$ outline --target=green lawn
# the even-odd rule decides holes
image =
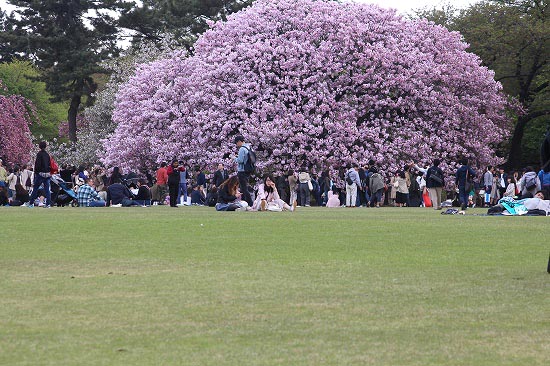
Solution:
[[[294,213],[215,212],[212,208],[178,207],[88,209],[60,208],[44,209],[0,208],[2,235],[0,247],[0,365],[466,365],[547,365],[550,360],[550,274],[545,272],[549,253],[549,218],[538,217],[444,216],[430,209],[302,209]]]

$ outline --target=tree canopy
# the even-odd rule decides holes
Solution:
[[[469,157],[479,165],[492,165],[501,161],[494,155],[494,146],[507,137],[509,128],[506,112],[506,99],[492,72],[481,66],[479,57],[465,51],[467,47],[459,35],[425,21],[407,21],[394,13],[371,5],[307,0],[258,0],[252,7],[229,17],[226,22],[218,22],[200,37],[191,56],[176,52],[171,57],[142,66],[134,77],[120,90],[113,118],[118,125],[113,135],[105,141],[107,165],[144,170],[153,168],[158,162],[176,157],[204,166],[222,161],[230,164],[234,136],[241,133],[257,149],[260,170],[280,172],[306,164],[319,169],[336,168],[352,163],[373,159],[386,171],[394,171],[413,158],[428,162],[435,157],[454,163],[461,157]]]
[[[103,72],[100,62],[117,54],[118,50],[116,43],[118,30],[115,18],[108,12],[127,8],[132,5],[120,0],[98,1],[89,0],[67,1],[45,0],[41,1],[27,0],[9,0],[10,3],[18,7],[14,12],[18,15],[7,18],[3,27],[7,30],[0,35],[0,41],[7,43],[9,52],[15,51],[22,56],[32,60],[43,71],[39,79],[45,82],[47,91],[52,95],[54,101],[71,101],[68,112],[69,134],[71,140],[76,141],[76,117],[84,97],[90,98],[97,88],[94,78],[94,74]]]
[[[135,6],[122,13],[120,20],[120,25],[134,31],[134,41],[138,43],[144,40],[157,43],[161,41],[165,33],[171,33],[179,44],[190,50],[198,36],[208,29],[208,21],[226,20],[229,14],[236,12],[251,4],[253,0],[143,0],[140,5]]]
[[[0,157],[9,164],[25,164],[29,162],[33,146],[32,143],[32,136],[29,127],[32,123],[32,119],[36,118],[34,105],[27,99],[19,95],[10,95],[0,79]]]
[[[419,16],[427,18],[452,30],[459,31],[469,45],[469,51],[479,55],[484,65],[495,71],[495,79],[503,84],[506,93],[517,98],[525,112],[518,115],[509,147],[508,166],[516,168],[537,160],[539,144],[543,137],[544,128],[538,128],[539,135],[535,143],[523,140],[525,132],[534,126],[537,121],[550,123],[550,91],[549,87],[550,71],[548,61],[550,57],[550,26],[548,20],[548,2],[544,0],[521,0],[517,1],[502,0],[498,1],[482,1],[459,11],[450,7],[419,12]],[[522,148],[532,144],[530,154],[522,154]]]

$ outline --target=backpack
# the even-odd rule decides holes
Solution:
[[[54,159],[52,158],[54,157],[50,157],[50,174],[52,175],[57,173],[59,169],[58,165]]]
[[[439,184],[443,184],[444,182],[443,176],[441,175],[439,170],[434,168],[433,170],[432,168],[430,175],[430,179],[432,179],[432,181],[437,183]]]
[[[255,152],[251,149],[243,145],[242,147],[244,147],[247,151],[247,158],[245,159],[244,168],[245,173],[249,173],[249,174],[254,172],[256,168],[256,156]]]
[[[536,188],[537,184],[537,180],[536,182],[537,177],[538,176],[534,175],[532,177],[525,180],[525,186],[528,191],[530,191]]]
[[[350,173],[348,172],[346,173],[346,177],[345,179],[347,184],[349,185],[353,185],[354,181],[350,178]]]

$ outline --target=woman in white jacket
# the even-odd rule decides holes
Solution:
[[[281,211],[285,210],[290,211],[294,211],[294,206],[296,201],[295,200],[293,206],[289,205],[281,199],[277,190],[274,179],[270,176],[265,176],[263,183],[259,185],[258,189],[258,193],[252,207],[253,210],[262,211]]]

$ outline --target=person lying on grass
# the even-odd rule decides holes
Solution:
[[[504,213],[504,214],[519,215],[529,214],[538,215],[550,215],[550,200],[544,199],[549,196],[548,192],[539,191],[535,193],[534,198],[528,198],[517,200],[507,197],[500,200],[498,204],[489,209],[488,214],[494,215]]]

